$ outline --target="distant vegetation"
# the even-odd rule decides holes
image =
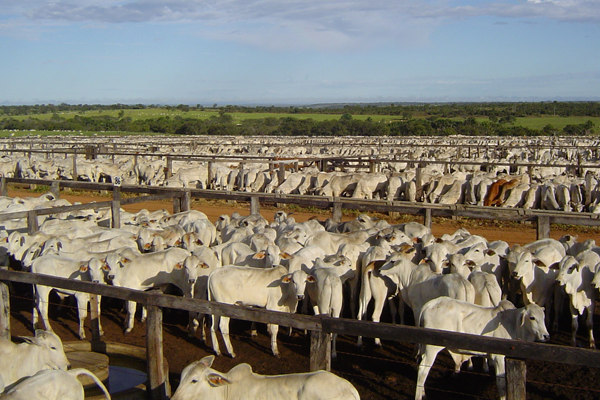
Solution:
[[[155,133],[164,134],[197,135],[227,135],[376,136],[450,135],[533,136],[549,135],[580,136],[596,134],[600,118],[600,102],[557,102],[499,103],[418,103],[337,104],[297,107],[257,106],[253,107],[212,105],[208,107],[187,105],[167,106],[135,104],[89,105],[50,104],[13,106],[0,106],[0,130],[11,131]]]

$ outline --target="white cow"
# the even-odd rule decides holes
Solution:
[[[401,294],[404,301],[413,311],[415,322],[417,327],[422,308],[429,300],[443,296],[447,296],[456,299],[474,303],[475,291],[471,283],[457,273],[452,273],[440,275],[431,271],[429,265],[422,263],[416,266],[408,259],[404,257],[400,257],[392,262],[383,263],[377,272],[382,276],[387,276],[398,285],[398,289]]]
[[[354,277],[355,273],[350,264],[350,260],[346,258],[345,262],[342,262],[340,266],[330,266],[324,263],[321,258],[316,258],[314,267],[311,271],[311,275],[316,279],[307,286],[306,291],[311,301],[315,315],[326,315],[335,318],[339,318],[341,314],[343,303],[343,285],[346,280]],[[336,344],[337,334],[332,334],[332,341],[331,358],[337,358]]]
[[[32,263],[31,268],[31,272],[65,278],[100,283],[104,283],[104,274],[102,270],[103,264],[100,260],[93,258],[85,262],[52,254],[48,254],[36,258]],[[42,319],[45,329],[52,331],[48,317],[48,313],[49,295],[52,290],[56,290],[60,295],[73,295],[77,301],[77,308],[79,320],[79,330],[78,334],[80,339],[85,339],[84,321],[87,316],[87,306],[90,300],[90,294],[85,292],[79,292],[67,289],[60,289],[37,284],[34,286],[35,292],[35,308],[32,313],[33,317],[33,324],[34,328],[38,328],[38,318]],[[98,318],[100,332],[102,335],[102,329],[100,325],[100,318]]]
[[[233,266],[229,265],[215,270],[208,278],[208,290],[209,300],[229,304],[237,304],[248,306],[264,307],[268,310],[292,313],[296,311],[298,301],[304,298],[304,293],[307,282],[314,281],[314,277],[301,270],[290,273],[282,265],[267,269]],[[221,355],[216,333],[216,327],[219,327],[228,352],[231,356],[236,357],[229,337],[229,317],[213,316],[213,322],[211,328],[211,339],[214,351],[217,355]],[[278,356],[277,340],[278,324],[268,324],[268,330],[271,336],[271,346],[273,354]]]
[[[593,330],[593,319],[595,307],[596,295],[596,290],[592,285],[592,281],[600,263],[600,256],[593,252],[589,251],[580,255],[577,259],[571,256],[567,256],[560,262],[558,274],[556,280],[565,290],[569,297],[569,304],[572,320],[571,324],[572,328],[572,345],[577,346],[578,318],[587,311],[586,325],[589,336],[589,348],[596,348]]]
[[[54,400],[85,400],[84,388],[78,377],[83,375],[92,379],[100,388],[103,392],[106,399],[112,400],[108,390],[100,380],[91,372],[83,368],[77,368],[66,371],[60,370],[40,370],[36,374],[21,381],[6,393],[0,395],[0,400],[31,400],[35,399]]]
[[[137,290],[145,290],[155,287],[162,287],[171,283],[179,288],[185,295],[191,293],[191,286],[184,271],[183,265],[185,258],[191,255],[190,251],[175,247],[162,251],[142,254],[135,256],[125,256],[115,253],[107,256],[106,261],[109,279],[114,286],[119,286]],[[132,301],[127,301],[127,316],[125,333],[129,333],[133,328],[136,303]],[[145,312],[142,312],[142,321],[145,321]]]
[[[71,365],[64,352],[61,338],[52,332],[40,330],[35,330],[35,337],[23,337],[24,343],[17,344],[0,337],[0,358],[2,362],[0,366],[0,379],[4,384],[7,387],[24,377],[31,376],[41,370],[49,369],[56,370],[66,370]]]
[[[546,341],[550,338],[544,322],[544,309],[534,304],[518,309],[508,301],[504,300],[496,307],[484,307],[447,297],[439,297],[426,303],[421,311],[420,324],[423,328],[434,329],[473,334],[491,337],[527,341]],[[415,400],[420,400],[425,396],[424,385],[430,370],[438,354],[445,347],[432,345],[423,345],[420,350],[420,357],[416,387]],[[494,366],[497,384],[501,400],[506,398],[506,385],[504,355],[483,353],[452,348],[448,350],[454,359],[463,360],[463,355],[474,356],[486,356],[491,359]]]
[[[360,400],[359,393],[350,382],[330,372],[325,371],[267,376],[254,373],[250,365],[245,363],[235,366],[227,373],[222,373],[211,368],[215,356],[206,356],[200,360],[190,364],[182,372],[179,386],[171,400],[196,400],[201,399],[224,400],[266,400],[275,399],[298,400]]]
[[[550,324],[550,317],[553,304],[554,306],[554,329],[558,330],[558,325],[559,313],[561,308],[560,291],[556,280],[558,273],[557,269],[551,268],[554,264],[558,265],[562,258],[554,247],[544,247],[537,251],[533,254],[528,251],[520,251],[514,247],[510,254],[515,254],[516,261],[511,275],[514,279],[519,280],[524,304],[529,304],[534,303],[548,310],[546,317],[547,319],[546,324]]]

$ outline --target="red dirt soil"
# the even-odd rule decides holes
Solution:
[[[338,340],[338,359],[333,361],[332,371],[350,381],[357,387],[362,399],[405,399],[414,398],[417,365],[413,356],[414,347],[410,344],[387,342],[380,348],[374,346],[372,340],[366,339],[363,350],[356,349],[356,337],[342,336]],[[309,338],[299,331],[287,336],[287,329],[281,329],[278,338],[281,357],[276,359],[270,352],[270,342],[265,326],[259,326],[258,337],[250,338],[250,323],[243,321],[231,321],[232,342],[238,356],[234,359],[224,356],[216,358],[213,368],[225,372],[242,361],[251,364],[255,372],[263,374],[275,374],[309,371]],[[597,383],[600,377],[598,369],[573,367],[565,364],[555,364],[527,361],[527,399],[575,399],[588,400],[600,398],[600,389]],[[443,351],[438,357],[426,383],[426,391],[429,399],[497,399],[496,380],[476,367],[474,372],[465,371],[453,376],[453,362]],[[191,362],[213,353],[209,339],[206,344],[198,338],[188,338],[186,329],[187,317],[185,313],[177,310],[164,310],[164,353],[170,369],[172,389],[175,390],[181,370]],[[102,304],[102,323],[105,333],[103,340],[120,342],[145,347],[145,324],[137,320],[133,331],[125,336],[122,331],[125,316],[121,301],[104,298]],[[13,336],[31,335],[32,294],[29,285],[15,285],[11,293],[11,326]],[[535,240],[535,228],[525,224],[515,227],[474,226],[471,222],[467,228],[473,234],[482,235],[490,241],[499,240],[522,244]],[[77,340],[77,315],[72,307],[60,310],[51,305],[50,312],[52,327],[65,342]],[[205,213],[213,223],[221,215],[236,211],[247,216],[249,208],[199,205],[194,202],[192,207]],[[570,317],[565,309],[558,333],[552,333],[551,344],[570,345]],[[164,208],[172,212],[171,202],[146,202],[122,207],[127,211],[136,212],[143,208],[154,210]],[[434,220],[433,232],[436,236],[453,232],[460,227],[460,222],[448,220],[441,222]],[[70,194],[64,191],[60,197],[75,202],[105,201],[107,198]],[[300,212],[293,212],[297,221],[303,221],[315,215],[322,220],[329,215]],[[36,193],[20,189],[9,189],[9,196],[38,197]],[[600,232],[578,234],[579,241],[589,238],[600,239]],[[274,209],[261,209],[261,214],[269,220],[273,220]],[[587,346],[586,334],[583,329],[579,333],[580,344]],[[553,230],[551,236],[557,239],[568,231]],[[86,323],[86,333],[91,337],[89,317]],[[384,310],[382,318],[389,322],[389,311]],[[58,301],[58,297],[51,297],[51,301]]]

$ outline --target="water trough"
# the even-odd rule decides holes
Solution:
[[[147,399],[146,385],[147,377],[146,348],[116,342],[90,341],[72,341],[63,343],[66,355],[71,362],[73,368],[86,368],[95,374],[105,385],[109,389],[112,399],[143,400]],[[79,377],[86,389],[86,400],[97,400],[106,398],[94,383],[89,378]],[[165,375],[168,376],[168,366],[165,359]]]

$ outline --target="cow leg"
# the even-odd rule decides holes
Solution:
[[[571,316],[571,321],[572,335],[571,339],[572,343],[572,347],[577,345],[577,339],[576,339],[578,327],[578,321],[579,315],[578,311],[574,308],[570,301],[569,305]]]
[[[257,336],[257,332],[256,323],[257,322],[253,321],[251,323],[251,337],[255,337]]]
[[[331,358],[333,359],[337,358],[337,352],[336,348],[337,340],[337,333],[333,333],[335,334],[331,334],[332,347],[331,348]]]
[[[595,310],[595,299],[592,299],[592,302],[590,306],[586,308],[587,314],[586,323],[586,327],[589,333],[589,347],[593,349],[595,349],[596,348],[595,341],[593,333],[593,318]]]
[[[75,296],[76,300],[78,313],[79,323],[79,330],[78,335],[80,339],[85,339],[85,334],[84,323],[88,313],[88,305],[90,298],[89,294],[81,292],[76,292]]]
[[[99,336],[103,336],[104,334],[104,332],[101,323],[101,317],[100,319],[101,313],[101,300],[102,296],[98,294],[97,298],[98,310],[97,309],[98,323],[98,327],[99,333],[98,331]]]
[[[130,333],[134,326],[134,320],[137,304],[136,302],[132,301],[127,301],[126,304],[127,315],[126,320],[126,328],[124,332],[125,333]]]
[[[228,317],[222,316],[220,317],[219,328],[220,329],[228,354],[233,358],[236,356],[233,350],[233,348],[232,344],[230,340],[229,329],[229,322],[230,318]]]
[[[217,326],[219,326],[221,317],[216,315],[212,315],[212,322],[210,330],[212,346],[214,351],[217,356],[221,355],[221,353],[220,349],[216,332]]]
[[[372,316],[372,322],[379,322],[381,317],[386,298],[387,292],[387,287],[385,290],[381,291],[372,290],[373,297],[374,301],[374,308]],[[376,346],[381,346],[381,341],[379,338],[375,338],[374,341]],[[392,315],[396,316],[395,315],[397,310],[394,309]],[[395,318],[393,318],[393,319],[395,323]],[[392,303],[390,301],[390,306]],[[392,306],[395,308],[395,305]]]
[[[419,363],[417,381],[416,385],[415,400],[421,400],[425,397],[424,385],[427,378],[429,372],[439,352],[445,348],[438,346],[427,345],[423,345],[421,351],[422,349],[421,359]]]
[[[505,357],[502,355],[496,354],[491,355],[491,360],[494,367],[496,378],[496,383],[498,388],[500,400],[506,400],[506,387],[505,364]]]
[[[369,281],[371,278],[371,273],[369,273],[365,278],[362,285],[361,285],[359,301],[359,306],[358,311],[356,315],[356,320],[364,320],[365,318],[367,308],[370,301],[372,297]],[[362,348],[362,336],[358,336],[357,341],[357,346]]]
[[[48,316],[48,304],[50,291],[53,289],[45,286],[36,286],[35,291],[36,293],[35,308],[32,313],[33,317],[33,326],[35,330],[40,328],[39,324],[38,315],[42,322],[43,326],[45,330],[52,331],[49,321]]]
[[[275,356],[279,358],[279,353],[277,345],[277,335],[279,326],[276,324],[267,324],[267,330],[269,331],[271,338],[271,346],[274,357]]]

